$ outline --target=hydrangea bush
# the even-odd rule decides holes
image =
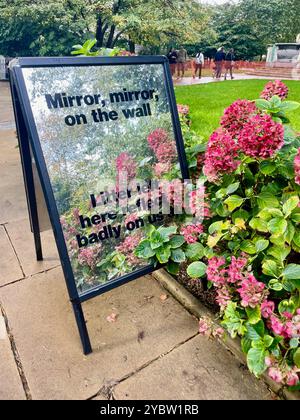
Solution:
[[[160,233],[153,231],[139,245],[135,252],[141,258],[150,258],[155,262],[157,249],[165,250],[163,262],[168,263],[168,271],[176,275],[180,264],[188,262],[187,273],[192,278],[197,279],[216,291],[216,302],[219,306],[222,326],[234,337],[241,337],[242,350],[246,354],[249,369],[257,376],[267,372],[273,380],[296,389],[299,385],[300,361],[300,184],[300,138],[290,125],[288,114],[299,107],[298,103],[287,100],[288,89],[280,80],[268,83],[257,101],[238,100],[225,110],[220,122],[220,127],[211,135],[204,153],[204,141],[197,139],[188,124],[188,108],[179,107],[185,111],[181,116],[188,160],[193,179],[202,179],[205,185],[202,189],[205,203],[201,210],[204,217],[201,223],[192,221],[190,216],[178,218],[178,227],[165,241]],[[214,332],[207,320],[200,320],[200,332],[206,335]],[[194,199],[190,203],[195,214],[201,202]],[[191,196],[195,198],[197,191],[196,187]]]

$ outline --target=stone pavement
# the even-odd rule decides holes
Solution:
[[[181,86],[198,84],[215,83],[220,83],[224,81],[224,77],[218,80],[212,77],[202,77],[201,79],[197,78],[190,77],[186,77],[178,79],[175,77],[173,80],[175,86]],[[242,73],[235,73],[234,76],[234,80],[240,80],[261,79],[265,79],[267,80],[276,79],[276,77],[259,76],[249,75]],[[229,82],[231,81],[230,77],[226,80]]]
[[[170,296],[166,300],[160,299],[164,291],[152,276],[146,276],[85,303],[84,310],[94,350],[90,356],[83,356],[71,306],[68,301],[65,284],[52,233],[48,231],[42,234],[45,258],[44,262],[36,262],[32,237],[29,226],[17,140],[12,129],[13,117],[7,83],[0,83],[0,399],[123,399],[170,399],[174,400],[193,399],[220,399],[249,400],[274,398],[265,384],[254,379],[244,367],[222,346],[216,341],[210,341],[198,335],[197,320]],[[110,323],[105,319],[113,312],[118,314],[116,322]]]

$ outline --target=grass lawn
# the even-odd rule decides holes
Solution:
[[[192,128],[199,134],[208,139],[211,134],[219,125],[220,119],[225,108],[229,106],[232,102],[238,99],[247,99],[252,100],[258,98],[267,80],[260,80],[255,79],[251,80],[227,81],[197,85],[187,86],[179,86],[175,88],[177,103],[189,105],[192,122]],[[300,81],[285,81],[290,89],[289,100],[300,101]],[[300,132],[300,108],[289,115],[294,128]]]

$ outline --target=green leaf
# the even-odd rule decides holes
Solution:
[[[261,313],[260,306],[256,306],[254,309],[250,308],[246,308],[246,312],[248,317],[248,320],[249,324],[254,325],[258,323],[261,319]]]
[[[257,377],[264,373],[267,367],[265,363],[266,353],[265,349],[263,349],[251,348],[248,353],[247,356],[247,364],[249,368],[250,371]]]
[[[176,234],[177,232],[177,227],[175,226],[171,226],[167,227],[159,227],[157,230],[157,231],[161,236],[163,238],[163,242],[168,242],[169,240],[170,235]]]
[[[171,255],[171,251],[170,247],[166,246],[159,247],[161,248],[156,249],[156,253],[155,254],[158,260],[161,264],[165,264],[168,262]]]
[[[236,219],[242,219],[246,221],[248,220],[250,216],[248,212],[242,209],[240,209],[233,213],[231,217],[233,222],[235,223]]]
[[[150,236],[150,244],[152,249],[154,250],[162,246],[164,242],[164,239],[162,235],[156,230],[152,232]]]
[[[281,315],[282,315],[286,312],[293,314],[296,310],[296,306],[294,302],[290,300],[283,300],[279,303],[278,308],[278,310]]]
[[[277,278],[279,274],[279,270],[277,265],[275,261],[271,260],[265,260],[262,265],[262,269],[264,274],[268,276],[275,277]]]
[[[292,244],[291,243],[294,237],[295,233],[295,228],[292,222],[290,221],[288,221],[288,224],[287,229],[284,235],[285,240],[288,244]]]
[[[272,194],[267,192],[262,192],[258,197],[257,199],[259,207],[262,209],[269,208],[278,208],[279,206],[279,202],[277,198]]]
[[[276,246],[272,246],[268,251],[268,255],[270,255],[273,257],[282,265],[285,260],[290,253],[291,252],[291,248],[286,246],[282,247]]]
[[[187,270],[187,274],[192,278],[199,278],[203,277],[206,273],[207,267],[204,263],[200,262],[194,262],[188,266]]]
[[[172,249],[171,252],[171,258],[174,262],[179,263],[184,262],[186,259],[185,254],[182,250],[178,248],[179,249]]]
[[[192,244],[188,244],[185,251],[186,257],[190,260],[200,260],[204,255],[204,248],[202,244],[198,242]]]
[[[289,264],[283,271],[283,273],[284,279],[291,280],[299,280],[300,278],[300,265],[296,264]]]
[[[241,341],[241,347],[244,354],[247,354],[249,351],[251,347],[251,343],[252,343],[251,339],[247,338],[248,337],[243,337]]]
[[[264,111],[268,110],[271,106],[269,101],[268,101],[264,99],[257,99],[255,102],[257,108]]]
[[[263,339],[264,344],[266,348],[267,348],[271,347],[274,341],[274,338],[273,337],[269,335],[265,335]]]
[[[260,165],[260,171],[265,175],[269,175],[273,173],[276,169],[276,164],[273,162],[267,161],[263,161]]]
[[[299,345],[299,338],[297,338],[295,337],[291,339],[289,343],[289,346],[294,349],[298,347]]]
[[[268,223],[268,226],[269,232],[275,236],[276,237],[283,235],[286,232],[287,228],[288,225],[286,220],[282,218],[273,218],[275,219],[271,219]]]
[[[298,247],[300,247],[300,231],[298,230],[297,230],[294,235],[293,239],[293,243]]]
[[[169,244],[173,249],[181,247],[185,242],[185,240],[184,236],[180,235],[174,235],[170,240]]]
[[[211,235],[217,232],[218,233],[220,233],[225,230],[229,230],[228,229],[230,226],[230,222],[228,221],[224,222],[222,221],[218,221],[213,223],[209,226],[209,227],[208,231],[210,235]]]
[[[266,221],[268,221],[272,219],[277,217],[279,218],[283,218],[283,214],[279,209],[275,208],[266,208],[262,210],[259,212],[258,217]]]
[[[273,279],[269,281],[268,285],[269,289],[276,291],[280,291],[283,290],[283,284],[278,281],[278,279]]]
[[[242,205],[244,201],[244,199],[239,196],[235,195],[233,195],[231,196],[225,200],[225,204],[227,205],[228,209],[230,212],[234,211],[234,210]]]
[[[298,348],[294,354],[293,356],[293,360],[295,364],[299,369],[300,367],[300,348]]]
[[[246,331],[246,337],[254,341],[260,340],[264,335],[265,330],[264,323],[262,320],[257,323],[258,324],[252,325],[248,323],[246,325],[247,330]]]
[[[294,196],[290,198],[283,204],[283,211],[285,215],[285,216],[289,216],[292,212],[292,211],[298,207],[299,202],[299,198],[298,196]]]
[[[144,240],[139,243],[135,250],[135,254],[138,258],[147,259],[148,259],[154,256],[156,251],[152,250],[151,245],[149,240]]]
[[[237,191],[240,185],[240,182],[235,182],[237,183],[234,183],[228,186],[226,190],[226,194],[229,195],[230,195]]]
[[[179,272],[180,265],[179,264],[172,261],[169,261],[167,265],[167,270],[169,273],[173,275],[177,275]]]
[[[289,112],[297,110],[300,106],[300,103],[293,101],[285,101],[281,104],[280,108],[282,112]]]
[[[258,218],[253,218],[249,223],[249,224],[251,228],[260,232],[266,233],[269,232],[268,229],[268,225],[266,221],[262,219]]]
[[[268,248],[269,244],[269,241],[267,240],[261,239],[255,242],[255,248],[257,252],[258,253],[263,251]]]
[[[255,247],[254,243],[249,240],[245,240],[247,241],[243,241],[240,246],[240,249],[248,254],[253,255],[257,253],[256,247]]]

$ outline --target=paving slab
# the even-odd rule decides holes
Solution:
[[[6,333],[5,323],[0,311],[0,375],[0,400],[25,400],[26,396],[24,391],[11,348],[9,339]]]
[[[17,146],[17,141],[14,135],[10,132],[2,131],[4,132],[0,132],[0,145],[1,149],[0,158],[0,225],[9,222],[15,222],[25,217],[28,213],[21,164],[19,153]]]
[[[23,278],[24,276],[20,267],[20,265],[5,230],[3,226],[0,226],[0,286],[2,286],[9,283]]]
[[[116,386],[113,393],[115,398],[119,400],[138,400],[142,399],[151,400],[159,399],[164,400],[267,400],[274,398],[264,383],[255,379],[226,349],[215,340],[209,340],[205,337],[198,335],[167,355],[161,358]]]
[[[74,318],[67,296],[61,269],[57,268],[41,274],[36,275],[27,280],[12,284],[0,289],[0,298],[7,314],[33,399],[86,399],[95,396],[103,386],[112,382],[117,382],[123,377],[135,371],[195,335],[197,331],[198,323],[180,304],[170,297],[165,301],[160,300],[162,289],[151,276],[146,276],[89,301],[83,305],[94,351],[90,356],[83,355]],[[112,312],[118,315],[116,322],[109,323],[106,319]]]
[[[31,231],[28,218],[25,219],[20,220],[16,223],[8,223],[6,226],[7,231],[20,261],[22,268],[26,276],[29,276],[49,269],[60,265],[60,262],[55,241],[52,231],[46,231],[41,233],[42,246],[44,261],[37,261],[36,258],[33,235]]]

